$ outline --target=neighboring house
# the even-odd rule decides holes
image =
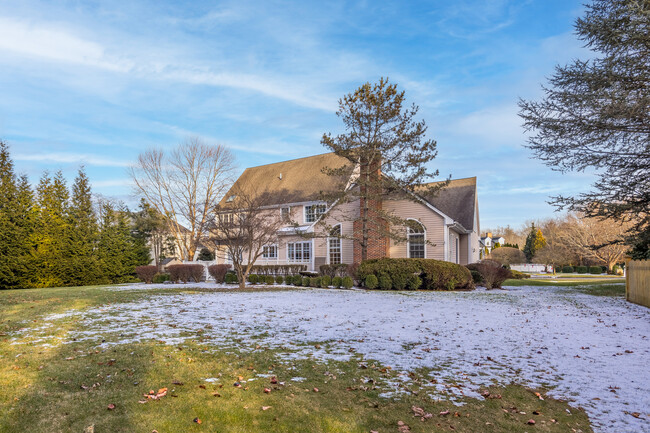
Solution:
[[[484,236],[480,237],[479,241],[480,253],[480,257],[481,259],[488,255],[497,243],[500,247],[504,245],[506,241],[504,237],[500,236],[494,236],[492,233],[488,232]]]
[[[279,230],[276,243],[265,246],[263,255],[255,264],[306,264],[309,270],[318,271],[321,264],[358,263],[361,257],[359,245],[351,239],[338,236],[353,236],[354,223],[350,215],[359,216],[359,201],[336,205],[330,210],[326,202],[319,200],[322,191],[331,192],[343,185],[354,187],[354,177],[358,169],[352,171],[340,179],[322,173],[323,167],[338,168],[349,162],[332,153],[314,156],[255,167],[247,168],[240,177],[231,191],[253,189],[281,197],[277,203],[273,203],[268,207],[287,218],[287,224]],[[479,222],[476,177],[454,180],[434,197],[419,197],[415,200],[385,198],[379,205],[403,219],[410,219],[416,222],[413,228],[403,228],[407,242],[398,243],[389,239],[372,239],[368,247],[368,258],[392,257],[397,258],[429,258],[463,264],[475,262],[479,259]],[[317,223],[328,210],[325,222],[327,226],[334,227],[331,234],[318,232],[323,229]],[[223,249],[217,248],[217,259],[219,263],[230,262]],[[235,197],[230,191],[219,204],[225,208]]]

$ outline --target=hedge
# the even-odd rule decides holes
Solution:
[[[347,276],[342,279],[342,283],[341,284],[343,288],[349,289],[353,287],[354,286],[354,282],[352,278],[349,276]]]
[[[415,275],[411,275],[407,278],[406,287],[410,290],[418,290],[422,285],[422,280],[419,276]],[[395,286],[395,282],[393,282],[394,287]]]
[[[198,282],[202,281],[204,277],[204,271],[205,273],[204,265],[200,264],[179,264],[167,266],[167,270],[169,273],[171,282],[176,282],[181,281],[185,283],[190,282],[188,281]]]
[[[321,287],[324,288],[328,288],[331,284],[331,278],[329,275],[325,275],[321,277]]]
[[[600,266],[593,266],[589,267],[589,273],[592,274],[601,274],[602,272],[602,267]]]
[[[170,280],[169,274],[165,273],[159,273],[155,275],[152,282],[157,284],[166,282]]]
[[[155,277],[158,272],[158,267],[153,265],[151,266],[139,266],[135,268],[136,275],[139,279],[148,284],[152,283]]]
[[[252,284],[257,284],[259,281],[259,276],[256,274],[249,274],[248,277],[248,282]]]
[[[307,287],[311,286],[310,285],[310,277],[302,277],[302,286]]]
[[[285,278],[281,275],[277,275],[275,278],[275,282],[278,284],[284,284],[285,280]]]
[[[293,275],[307,270],[307,265],[302,265],[295,264],[291,265],[256,265],[252,266],[250,272],[263,276],[272,275],[272,276],[283,275]]]
[[[208,273],[215,279],[216,283],[220,284],[224,282],[225,276],[228,271],[232,266],[229,264],[217,264],[208,266]]]
[[[225,283],[230,284],[236,284],[238,283],[238,279],[236,274],[232,272],[228,272],[225,276],[224,281]]]
[[[585,274],[589,271],[588,270],[587,266],[577,266],[576,268],[576,272],[579,274]]]
[[[348,271],[349,265],[345,264],[328,264],[324,265],[321,265],[319,269],[321,275],[325,275],[331,278],[338,276],[343,277],[348,275]]]
[[[562,269],[562,273],[574,273],[574,268],[571,266],[564,266]]]
[[[275,277],[271,275],[266,275],[264,278],[264,283],[267,285],[274,285],[275,281]]]
[[[332,284],[331,284],[334,288],[338,288],[341,287],[342,283],[342,277],[338,276],[337,276],[332,279]]]
[[[357,271],[357,276],[360,281],[364,281],[368,275],[375,275],[378,279],[384,276],[389,278],[392,282],[392,288],[404,287],[413,290],[407,282],[412,275],[420,277],[422,281],[422,288],[429,290],[464,290],[474,288],[471,274],[468,269],[458,264],[430,259],[408,259],[385,258],[366,260],[360,264]]]
[[[393,282],[392,281],[388,276],[382,275],[379,279],[379,288],[383,290],[391,290],[393,286]]]

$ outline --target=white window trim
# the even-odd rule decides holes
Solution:
[[[327,205],[326,203],[314,202],[316,203],[311,203],[303,205],[303,220],[305,224],[312,224],[316,223],[323,214],[327,212]],[[323,206],[324,210],[322,214],[315,215],[315,220],[313,221],[308,221],[307,218],[307,207],[312,207],[315,206]]]
[[[262,259],[268,261],[275,261],[279,260],[279,249],[278,244],[274,243],[275,244],[267,244],[262,247]],[[264,249],[265,247],[269,247],[271,246],[275,247],[275,257],[264,257]]]
[[[313,267],[314,249],[312,240],[308,240],[310,241],[299,241],[287,242],[286,255],[286,259],[287,263],[312,263],[312,269]],[[305,243],[309,244],[310,258],[309,260],[304,260],[304,259],[300,261],[291,260],[290,256],[289,255],[289,244],[293,244],[294,246],[294,257],[295,255],[295,244],[303,244]]]
[[[426,260],[427,256],[427,246],[426,242],[427,238],[427,230],[425,225],[420,221],[414,218],[407,218],[407,221],[410,220],[414,221],[421,225],[424,231],[423,236],[424,234],[424,257]],[[407,225],[406,230],[407,228],[407,258],[411,258],[410,255],[410,229]]]
[[[340,243],[339,247],[339,251],[341,262],[339,263],[343,264],[343,243],[341,238],[339,236],[338,238],[329,236],[325,239],[327,239],[327,260],[326,262],[329,266],[330,262],[330,240],[333,239],[338,239]],[[332,231],[337,227],[339,227],[339,230],[342,235],[342,224],[340,223],[335,225],[332,229]]]

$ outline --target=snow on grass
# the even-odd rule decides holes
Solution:
[[[518,383],[531,387],[543,386],[552,388],[551,394],[585,408],[599,431],[650,431],[650,376],[647,372],[647,361],[650,357],[650,310],[616,298],[591,296],[560,287],[519,287],[508,291],[444,292],[380,292],[312,289],[288,291],[203,293],[154,296],[142,302],[116,304],[83,312],[81,322],[83,331],[71,333],[68,339],[91,340],[103,345],[153,339],[176,345],[189,338],[202,337],[209,344],[251,350],[256,347],[282,348],[285,358],[349,359],[353,356],[361,356],[405,372],[421,367],[431,369],[431,395],[449,397],[449,392],[477,397],[480,388],[492,384]],[[628,414],[641,413],[639,419]],[[399,382],[393,387],[399,392]]]

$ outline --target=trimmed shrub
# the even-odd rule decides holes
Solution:
[[[251,267],[251,272],[262,276],[273,275],[273,276],[282,275],[286,276],[290,275],[294,275],[307,270],[307,265],[302,265],[293,264],[289,265],[255,265]]]
[[[354,286],[354,282],[352,278],[353,277],[347,276],[342,279],[342,283],[341,284],[343,288],[349,289],[353,287]]]
[[[470,272],[472,276],[473,282],[476,284],[482,284],[483,282],[483,277],[481,273],[477,270],[473,269],[470,269]]]
[[[422,285],[422,279],[418,276],[414,274],[410,275],[407,279],[407,285],[409,290],[418,290]]]
[[[493,260],[484,260],[480,262],[467,265],[467,269],[471,270],[478,271],[483,279],[483,283],[487,289],[500,288],[503,282],[511,276],[511,271],[502,267],[499,263]]]
[[[318,288],[321,284],[321,277],[310,277],[310,281],[309,283],[310,287]]]
[[[208,271],[211,276],[215,279],[216,283],[220,284],[224,282],[225,276],[228,271],[232,266],[229,264],[215,264],[217,265],[212,265],[208,267]]]
[[[191,281],[198,282],[202,281],[204,276],[204,266],[200,264],[179,264],[175,265],[171,265],[167,267],[170,277],[170,281],[175,282],[181,281],[184,283]]]
[[[259,276],[256,274],[249,274],[248,278],[248,282],[252,284],[257,284],[259,281]]]
[[[302,286],[307,287],[311,286],[310,285],[310,277],[308,277],[304,276],[303,278],[302,276]]]
[[[152,283],[155,276],[158,272],[158,267],[153,265],[151,266],[139,266],[135,268],[136,275],[139,279],[148,284]]]
[[[359,280],[364,281],[367,276],[372,274],[379,278],[383,276],[390,278],[393,283],[396,281],[407,281],[411,275],[416,275],[423,279],[423,288],[430,290],[465,290],[474,288],[471,274],[468,269],[458,264],[430,259],[397,259],[385,258],[364,261],[359,265],[357,273]]]
[[[325,275],[321,277],[321,282],[320,286],[323,288],[328,288],[331,284],[331,278],[329,275]]]
[[[338,288],[341,287],[342,283],[342,277],[338,276],[335,276],[332,280],[332,284],[331,284],[334,288]]]
[[[585,274],[589,271],[588,270],[587,266],[577,266],[576,268],[576,272],[579,274]]]
[[[371,275],[366,276],[364,280],[364,286],[369,289],[375,289],[378,287],[379,283],[378,278],[373,274],[369,274]]]
[[[393,284],[390,278],[386,276],[381,276],[379,279],[379,288],[383,290],[388,290],[392,289],[393,285]]]
[[[264,283],[267,285],[274,285],[275,281],[275,277],[271,275],[268,275],[264,277]]]
[[[564,266],[561,272],[564,273],[574,273],[574,268],[571,266]]]
[[[170,278],[169,274],[165,273],[159,273],[155,275],[152,282],[157,284],[166,282],[170,280]]]
[[[408,286],[408,282],[410,278],[416,276],[415,274],[407,276],[400,274],[395,274],[392,278],[392,288],[396,290],[404,290]],[[421,283],[421,278],[420,280],[420,285]]]
[[[598,275],[602,273],[602,269],[601,266],[592,266],[590,267],[589,268],[589,273],[592,274],[598,274]]]
[[[284,284],[285,280],[285,278],[281,275],[276,275],[275,280],[276,284]]]
[[[609,270],[607,266],[603,265],[602,267],[601,265],[602,272],[600,273],[606,273],[604,274],[608,273]]]
[[[190,279],[194,282],[200,282],[205,280],[205,266],[201,264],[192,264],[188,265],[185,266],[188,266],[188,270],[190,275]]]
[[[234,284],[238,283],[238,279],[236,274],[231,272],[229,272],[225,275],[224,282],[227,284]]]
[[[299,286],[303,285],[302,284],[302,280],[304,278],[300,275],[294,275],[293,280],[294,285]]]

